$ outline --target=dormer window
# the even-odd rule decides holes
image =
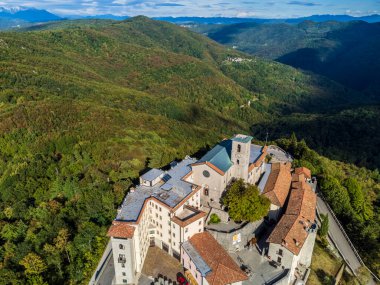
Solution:
[[[239,143],[237,147],[237,152],[241,152],[241,145]]]

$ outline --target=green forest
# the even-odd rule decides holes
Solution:
[[[373,101],[362,97],[360,93],[340,85],[324,77],[302,72],[289,66],[245,54],[222,46],[202,36],[171,24],[154,21],[144,17],[137,17],[123,22],[86,20],[47,24],[19,32],[0,32],[0,279],[5,284],[87,284],[107,242],[106,231],[115,216],[117,208],[130,187],[146,167],[161,167],[172,161],[208,148],[223,138],[239,132],[249,133],[254,124],[265,124],[273,119],[293,117],[302,114],[338,112],[359,102],[364,105]],[[309,150],[317,158],[308,164],[315,174],[323,175],[321,160],[326,168],[345,174],[348,168],[365,195],[366,209],[362,212],[348,200],[353,215],[345,218],[349,221],[357,216],[373,241],[378,238],[373,231],[378,214],[378,173],[340,162],[331,161]],[[376,246],[367,251],[368,260],[378,260],[378,250]],[[354,240],[364,249],[370,243],[362,244],[364,237],[359,236]],[[341,186],[345,189],[356,187],[355,181]],[[242,58],[244,62],[232,62],[231,58]],[[365,174],[374,177],[364,183]],[[333,178],[341,178],[337,173]]]

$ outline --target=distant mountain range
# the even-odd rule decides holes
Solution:
[[[41,10],[33,8],[20,7],[16,8],[11,8],[9,9],[0,7],[0,18],[4,18],[22,20],[28,22],[41,22],[54,21],[61,20],[64,19],[60,17],[45,10]]]
[[[179,24],[233,24],[250,22],[257,23],[286,23],[297,24],[307,20],[317,22],[331,21],[346,22],[356,20],[365,21],[371,23],[376,22],[380,22],[380,15],[374,15],[359,17],[354,17],[346,15],[314,15],[307,17],[300,18],[278,19],[246,18],[205,17],[156,17],[153,19]],[[68,16],[64,18],[54,14],[48,11],[25,7],[9,8],[0,8],[0,29],[5,29],[29,26],[35,23],[40,23],[52,21],[58,21],[66,19],[103,19],[116,20],[118,21],[130,18],[129,16],[118,16],[110,14],[87,16]]]

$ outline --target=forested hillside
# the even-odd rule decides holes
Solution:
[[[161,166],[211,145],[223,137],[239,132],[249,132],[251,125],[294,113],[321,112],[332,112],[360,102],[367,102],[360,94],[322,77],[304,73],[288,66],[254,57],[224,47],[202,36],[171,24],[149,20],[142,16],[122,22],[104,21],[78,21],[40,26],[33,31],[0,33],[0,280],[7,284],[84,284],[88,281],[107,242],[106,231],[115,215],[115,211],[133,181],[144,168]]]
[[[268,24],[246,23],[227,25],[205,25],[194,28],[199,32],[205,33],[211,38],[221,43],[251,54],[265,57],[305,70],[326,76],[348,87],[364,91],[375,92],[380,85],[380,62],[378,54],[380,47],[380,23],[367,23],[362,21],[340,22],[324,22],[318,23],[310,21],[305,21],[296,25],[286,24]]]
[[[373,168],[380,168],[378,153],[380,135],[378,135],[380,111],[378,107],[367,106],[366,102],[372,99],[375,104],[379,102],[380,76],[380,23],[368,23],[359,21],[343,22],[323,22],[319,23],[308,21],[293,25],[284,23],[276,24],[245,23],[230,25],[201,25],[193,28],[198,32],[207,34],[211,38],[226,45],[245,52],[271,59],[305,70],[324,75],[340,83],[348,88],[352,88],[359,91],[362,99],[346,110],[337,110],[321,113],[319,108],[312,107],[311,115],[300,114],[283,117],[277,117],[264,123],[253,124],[252,129],[261,139],[265,139],[267,131],[272,139],[291,134],[293,130],[312,147],[327,156]]]

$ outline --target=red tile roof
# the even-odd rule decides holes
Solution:
[[[132,238],[134,234],[135,229],[136,228],[124,222],[113,221],[112,225],[111,226],[108,231],[107,236],[111,237],[122,238]]]
[[[306,176],[304,177],[311,179],[311,172],[308,168],[304,167],[300,167],[295,169],[295,173],[296,175],[303,174]]]
[[[283,207],[287,198],[289,192],[292,179],[291,172],[291,163],[273,163],[272,166],[271,173],[270,173],[266,184],[263,193],[263,195],[270,199],[271,203],[280,207]]]
[[[293,174],[293,181],[287,208],[285,213],[268,238],[268,242],[282,245],[294,254],[298,255],[308,235],[307,229],[312,225],[315,219],[316,203],[316,195],[312,190],[311,186],[306,182],[304,172],[297,174]]]
[[[243,281],[248,279],[247,275],[244,273],[230,256],[224,249],[214,238],[210,233],[206,232],[202,232],[194,235],[189,240],[189,241],[199,254],[202,258],[212,270],[211,272],[207,274],[206,279],[210,285],[223,285]]]

